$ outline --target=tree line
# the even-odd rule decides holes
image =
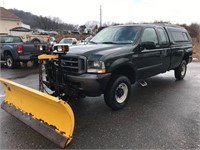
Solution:
[[[25,12],[21,10],[14,9],[10,9],[11,12],[16,15],[20,18],[21,18],[23,23],[26,24],[30,25],[31,28],[34,29],[38,28],[41,29],[48,31],[52,30],[56,31],[65,30],[73,30],[75,29],[77,25],[69,24],[65,23],[60,19],[57,17],[51,17],[41,16],[33,15],[33,14],[29,12]]]
[[[113,25],[119,25],[119,23],[109,22],[105,22],[103,25],[103,27],[99,27],[99,22],[94,20],[88,21],[83,25],[77,25],[66,23],[63,22],[60,18],[56,17],[50,17],[40,16],[34,15],[29,12],[25,12],[21,10],[14,9],[10,9],[10,11],[22,19],[23,23],[30,25],[32,29],[37,28],[42,29],[47,31],[51,30],[58,31],[66,31],[71,30],[69,31],[78,30],[82,32],[83,32],[85,28],[100,29],[104,27],[110,26]],[[200,25],[196,23],[193,23],[189,25],[183,24],[177,24],[187,29],[189,33],[192,38],[198,38],[199,40],[200,26]],[[171,24],[170,22],[156,21],[152,23],[166,23]],[[128,24],[135,23],[133,22],[129,22]]]

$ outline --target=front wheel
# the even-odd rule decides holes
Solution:
[[[127,103],[130,96],[131,86],[130,80],[125,76],[115,75],[111,80],[105,92],[104,97],[105,103],[114,110],[118,110],[124,108]]]
[[[187,64],[185,60],[184,59],[181,63],[174,71],[175,78],[178,80],[183,80],[184,76],[185,77],[187,69]]]

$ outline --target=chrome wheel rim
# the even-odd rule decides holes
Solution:
[[[186,71],[186,66],[187,65],[183,64],[181,70],[181,75],[184,76]]]
[[[120,83],[116,89],[115,94],[115,98],[118,103],[122,103],[127,99],[128,93],[128,87],[125,83],[121,83],[121,85]]]
[[[7,61],[7,63],[6,63],[8,67],[11,67],[12,66],[12,62],[11,58],[8,58]]]

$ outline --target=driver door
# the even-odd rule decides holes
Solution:
[[[161,72],[163,64],[162,61],[160,54],[161,56],[162,49],[159,44],[158,36],[156,31],[155,28],[151,27],[148,27],[144,29],[140,40],[140,47],[138,52],[138,56],[136,64],[138,73],[138,79],[144,79],[152,76],[157,74]],[[150,42],[151,46],[142,46],[146,44],[144,43],[148,43],[146,45]]]

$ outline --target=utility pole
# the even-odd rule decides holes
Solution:
[[[100,28],[102,25],[102,6],[100,4]]]

